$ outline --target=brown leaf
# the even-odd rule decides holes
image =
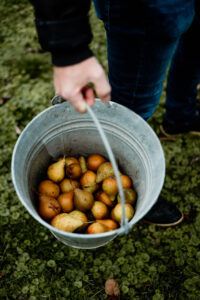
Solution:
[[[114,296],[118,296],[120,291],[119,288],[117,281],[111,278],[109,279],[105,282],[105,293],[108,295]]]
[[[4,104],[4,100],[2,99],[0,99],[0,105],[3,105]]]
[[[106,299],[108,300],[118,300],[119,299],[118,296],[111,296]]]

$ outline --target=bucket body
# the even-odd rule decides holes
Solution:
[[[25,128],[19,138],[15,146],[12,159],[12,176],[15,189],[20,200],[27,210],[36,220],[49,229],[56,238],[65,244],[77,248],[88,249],[100,247],[112,240],[119,234],[123,232],[123,228],[101,234],[83,234],[64,232],[53,227],[41,218],[37,211],[38,204],[37,197],[33,191],[37,189],[38,184],[45,178],[45,173],[49,164],[55,159],[61,156],[87,156],[91,154],[97,153],[107,157],[107,154],[96,127],[88,113],[80,114],[67,102],[50,107],[35,117]],[[131,177],[133,184],[138,196],[135,213],[134,217],[130,220],[129,225],[131,227],[136,223],[149,211],[156,201],[163,185],[165,173],[165,163],[163,151],[159,140],[154,132],[151,128],[143,119],[133,112],[122,105],[112,102],[105,104],[97,99],[93,108],[93,110],[99,120],[111,146],[113,152],[119,164],[119,168],[121,172]]]

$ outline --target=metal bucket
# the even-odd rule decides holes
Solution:
[[[37,208],[37,198],[34,192],[40,181],[44,179],[45,171],[52,160],[63,155],[73,156],[80,155],[87,156],[91,154],[97,153],[107,157],[107,153],[97,130],[96,126],[88,113],[80,114],[67,102],[64,103],[50,107],[35,117],[25,128],[19,138],[15,146],[12,158],[12,177],[15,189],[20,200],[27,210],[36,220],[49,229],[56,238],[65,244],[72,247],[86,249],[96,248],[104,245],[115,238],[116,236],[125,232],[123,226],[116,230],[100,234],[85,234],[71,233],[58,230],[42,219],[38,213]],[[105,104],[97,99],[93,108],[94,113],[96,114],[108,139],[115,157],[118,161],[120,170],[132,178],[133,184],[138,196],[136,207],[135,214],[128,224],[130,228],[142,218],[149,211],[156,201],[163,185],[165,173],[165,163],[163,151],[159,140],[154,132],[148,124],[140,117],[132,111],[121,105],[113,102]]]

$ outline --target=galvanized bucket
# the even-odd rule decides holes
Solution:
[[[80,114],[67,102],[62,103],[48,108],[35,117],[25,128],[19,138],[14,148],[12,160],[12,177],[15,189],[20,200],[27,210],[36,220],[49,229],[56,238],[65,244],[72,247],[86,249],[97,248],[106,244],[120,234],[124,233],[128,229],[123,226],[116,230],[100,234],[85,234],[64,232],[53,227],[42,219],[38,213],[37,208],[37,198],[34,191],[44,176],[44,172],[47,168],[52,159],[65,155],[75,156],[80,154],[86,156],[96,153],[108,157],[107,152],[101,139],[95,124],[88,113]],[[159,140],[154,132],[148,124],[140,117],[132,111],[121,105],[113,102],[105,104],[97,99],[92,109],[99,120],[111,146],[113,152],[118,161],[119,167],[121,171],[131,177],[138,196],[135,214],[128,224],[129,229],[142,218],[149,211],[156,201],[163,185],[165,174],[165,163],[163,151]]]

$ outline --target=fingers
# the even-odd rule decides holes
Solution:
[[[111,97],[111,89],[110,85],[107,80],[105,74],[103,70],[97,77],[97,78],[94,79],[93,82],[95,85],[96,92],[98,96],[103,102],[107,102],[110,101]]]
[[[97,94],[100,99],[104,102],[108,102],[110,99],[111,88],[107,80],[103,69],[96,59],[97,58],[92,57],[74,65],[61,67],[54,66],[54,84],[56,92],[64,99],[68,101],[74,106],[76,110],[82,113],[86,112],[86,103],[90,106],[94,105],[95,97],[94,92],[92,88],[91,88],[86,85],[90,82],[94,83]]]
[[[88,104],[89,106],[93,106],[95,101],[95,97],[94,90],[90,87],[86,86],[88,87],[84,87],[82,91],[84,99]]]
[[[80,91],[79,93],[74,96],[74,97],[69,99],[69,98],[67,99],[72,105],[79,113],[85,113],[87,109],[86,108],[86,103],[83,97],[83,95]]]

